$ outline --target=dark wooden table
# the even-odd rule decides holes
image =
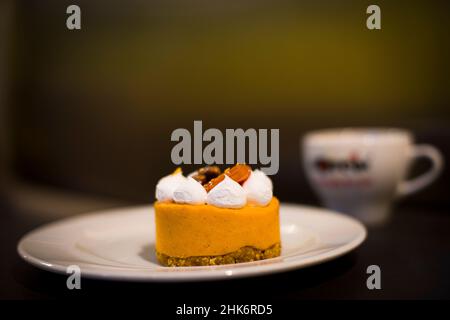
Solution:
[[[316,266],[295,271],[246,279],[211,282],[168,284],[136,283],[101,281],[82,279],[82,289],[69,291],[66,287],[66,277],[39,270],[23,262],[16,253],[16,245],[20,237],[26,232],[47,221],[35,221],[31,222],[4,205],[0,207],[0,240],[1,252],[0,275],[0,299],[27,299],[65,297],[138,297],[155,298],[154,303],[166,297],[179,302],[196,302],[219,301],[230,297],[244,301],[250,297],[254,303],[258,300],[301,299],[433,299],[450,298],[450,211],[446,208],[422,208],[403,205],[396,208],[390,222],[384,226],[369,230],[368,238],[364,244],[353,252],[335,260]],[[366,286],[366,268],[373,264],[379,265],[382,273],[382,290],[368,290]]]

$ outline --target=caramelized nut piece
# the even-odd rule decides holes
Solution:
[[[222,181],[224,180],[226,174],[228,176],[235,181],[241,184],[243,184],[249,177],[251,173],[251,169],[248,165],[242,164],[236,164],[234,167],[226,169],[223,174],[222,174],[206,183],[204,187],[208,193],[211,189],[212,189],[218,184]]]
[[[237,182],[241,184],[242,184],[248,179],[250,175],[252,170],[251,167],[245,164],[236,164],[234,167],[226,169],[224,173]]]
[[[192,178],[199,182],[203,185],[207,182],[207,180],[206,182],[207,178],[206,175],[200,174],[196,173],[198,174],[193,175]]]
[[[195,180],[199,182],[203,185],[207,183],[221,174],[221,169],[217,166],[205,166],[207,167],[200,168],[194,176],[191,177],[195,179]]]
[[[205,166],[207,167],[200,168],[198,171],[199,174],[202,174],[207,176],[216,177],[220,175],[221,173],[221,169],[217,166]]]

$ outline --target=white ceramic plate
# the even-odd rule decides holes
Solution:
[[[185,281],[210,280],[251,276],[273,273],[295,269],[321,263],[345,254],[360,245],[366,237],[366,230],[362,224],[347,216],[322,209],[296,205],[282,205],[280,211],[282,242],[282,255],[276,258],[255,262],[218,266],[170,268],[159,265],[154,254],[154,212],[151,206],[118,209],[87,214],[49,224],[32,231],[22,238],[18,246],[18,252],[24,260],[44,270],[65,274],[68,266],[75,265],[80,267],[82,276],[91,278],[117,280],[144,281]]]

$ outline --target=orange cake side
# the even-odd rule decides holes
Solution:
[[[220,208],[209,205],[190,205],[161,202],[155,202],[156,246],[157,252],[172,257],[178,257],[211,256],[222,255],[236,251],[244,247],[252,247],[263,250],[280,243],[279,214],[279,202],[274,196],[270,203],[264,207],[248,205],[239,209]]]

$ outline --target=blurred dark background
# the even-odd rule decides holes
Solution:
[[[376,1],[382,11],[382,30],[370,31],[366,27],[368,1],[227,1],[223,0],[93,1],[7,0],[0,3],[0,200],[19,211],[52,213],[54,217],[96,208],[153,201],[155,184],[159,178],[175,168],[170,159],[170,133],[180,126],[192,130],[194,120],[203,120],[204,128],[280,128],[280,171],[273,179],[276,193],[283,201],[317,203],[302,172],[299,143],[302,134],[313,129],[341,126],[394,126],[413,130],[418,141],[434,144],[450,159],[449,21],[450,3],[446,1]],[[447,169],[437,182],[426,190],[406,200],[411,206],[450,207],[449,174]],[[82,30],[72,32],[66,28],[66,7],[71,4],[80,5],[82,12]],[[419,163],[412,174],[426,170],[427,163]]]

